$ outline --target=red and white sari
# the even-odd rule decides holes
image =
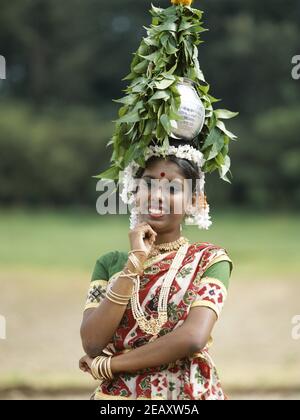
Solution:
[[[181,326],[187,317],[192,307],[199,306],[209,307],[219,316],[225,301],[227,294],[224,284],[217,279],[203,276],[204,272],[215,263],[221,261],[231,261],[225,249],[204,242],[191,244],[171,287],[168,302],[168,320],[163,326],[158,336],[154,337],[143,332],[133,317],[129,302],[120,324],[113,337],[112,343],[107,348],[115,354],[120,354],[145,345],[158,337],[166,334]],[[101,383],[93,394],[92,399],[142,399],[185,400],[222,400],[227,399],[221,386],[215,366],[208,352],[211,340],[202,351],[190,357],[179,360],[174,363],[140,371],[133,374],[126,373],[120,374],[112,380]],[[140,281],[140,302],[145,314],[156,316],[157,312],[158,301],[161,285],[176,254],[176,250],[156,257],[146,262],[145,269]],[[99,296],[104,297],[107,285],[107,281],[97,280],[92,283],[93,291],[97,290]],[[113,281],[120,273],[116,273],[108,280]]]

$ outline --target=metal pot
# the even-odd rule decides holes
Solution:
[[[184,77],[183,81],[178,83],[177,88],[180,94],[181,98],[181,104],[179,110],[179,115],[183,117],[183,119],[179,121],[172,120],[171,123],[172,128],[172,132],[171,137],[177,139],[182,139],[188,141],[192,141],[201,131],[203,127],[205,120],[205,108],[194,86],[194,82]]]

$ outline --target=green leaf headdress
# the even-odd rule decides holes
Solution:
[[[155,153],[164,156],[174,154],[174,150],[170,144],[171,137],[185,142],[185,146],[181,146],[181,157],[186,150],[186,158],[198,151],[198,163],[203,190],[204,186],[204,174],[218,170],[221,179],[230,183],[228,176],[230,172],[229,142],[238,138],[227,129],[223,121],[238,115],[225,109],[214,109],[213,105],[218,101],[208,93],[210,89],[200,68],[198,57],[198,46],[202,42],[201,35],[206,30],[203,26],[202,18],[203,12],[191,7],[192,0],[171,0],[173,5],[165,9],[152,6],[150,11],[152,16],[152,23],[134,56],[130,72],[125,78],[129,83],[125,91],[126,95],[115,102],[121,104],[114,134],[108,145],[114,146],[110,168],[95,178],[119,180],[121,172],[125,174],[125,191],[121,196],[126,203],[131,203],[131,184],[137,169],[145,166],[147,160],[155,148]],[[207,208],[206,214],[201,216],[196,223],[199,227],[206,228],[210,225]]]

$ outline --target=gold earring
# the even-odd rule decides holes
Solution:
[[[208,205],[207,200],[207,196],[205,194],[201,194],[199,197],[198,201],[199,205],[199,208],[204,210],[206,209]]]

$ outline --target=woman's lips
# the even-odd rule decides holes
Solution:
[[[162,218],[165,214],[163,210],[161,209],[156,209],[150,208],[149,210],[148,208],[148,213],[150,217],[155,219]]]
[[[151,214],[149,213],[150,218],[155,219],[160,219],[164,217],[164,214],[159,214],[161,215],[157,214]]]

